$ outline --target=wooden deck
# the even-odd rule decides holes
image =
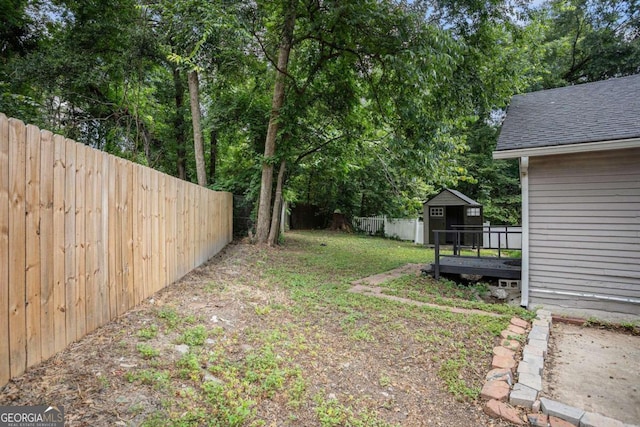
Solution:
[[[521,279],[521,260],[513,258],[497,258],[475,257],[453,256],[441,256],[437,271],[435,263],[431,265],[431,273],[435,273],[436,277],[443,273],[478,275],[506,279]]]

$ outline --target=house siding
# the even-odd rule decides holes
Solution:
[[[531,158],[529,169],[530,254],[529,258],[530,304],[578,309],[600,310],[628,314],[640,314],[640,200],[640,148],[589,153],[536,157]],[[623,302],[627,298],[636,302]]]

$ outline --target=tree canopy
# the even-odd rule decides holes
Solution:
[[[245,2],[233,0],[107,0],[99,2],[68,0],[1,0],[0,37],[0,111],[82,142],[185,179],[244,196],[255,204],[258,241],[277,241],[279,210],[283,202],[314,205],[328,214],[338,210],[347,215],[418,216],[423,201],[443,187],[457,188],[484,204],[486,217],[494,222],[519,222],[518,164],[491,160],[503,110],[512,94],[640,73],[640,12],[637,0],[549,0],[535,7],[521,1],[475,0],[353,0],[286,0]]]

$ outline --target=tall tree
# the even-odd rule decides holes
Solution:
[[[273,157],[275,153],[279,122],[280,111],[284,103],[285,95],[285,83],[290,52],[292,47],[294,30],[296,19],[296,0],[289,0],[285,3],[283,13],[284,19],[276,69],[276,77],[272,101],[272,105],[264,151],[264,158],[262,166],[262,174],[255,239],[259,243],[266,243],[269,235],[269,228],[271,221],[271,214],[273,171]]]
[[[204,146],[201,122],[201,118],[198,71],[194,69],[188,72],[188,82],[190,98],[190,104],[192,120],[195,158],[198,185],[203,186],[207,185],[206,169],[204,155]]]

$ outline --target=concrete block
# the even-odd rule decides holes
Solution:
[[[524,373],[539,375],[543,374],[542,373],[543,368],[540,366],[533,364],[528,363],[524,361],[522,361],[518,364],[517,371],[519,374]]]
[[[552,315],[552,313],[548,310],[540,309],[538,310],[537,310],[536,314],[538,318],[543,317],[551,317]]]
[[[525,373],[521,373],[518,377],[518,383],[522,384],[538,391],[542,391],[542,377],[537,374]]]
[[[541,328],[537,327],[535,327],[529,332],[528,337],[528,339],[532,339],[548,342],[549,337],[549,333]]]
[[[624,427],[624,424],[620,421],[595,413],[589,412],[585,412],[585,413],[580,420],[579,427]]]
[[[574,425],[578,427],[580,419],[581,419],[585,412],[584,410],[566,405],[562,403],[552,400],[542,397],[544,398],[540,398],[542,412],[545,414],[557,417],[570,422]]]
[[[514,387],[509,396],[509,404],[516,406],[521,406],[530,409],[537,398],[538,391],[525,385],[521,383],[517,383]]]
[[[549,332],[551,325],[551,320],[546,320],[536,319],[532,321],[532,327],[538,327]]]
[[[541,351],[542,351],[542,356],[546,358],[548,348],[547,343],[546,341],[534,339],[530,339],[527,345],[528,346],[537,349]]]
[[[540,355],[536,355],[526,354],[528,355],[523,355],[522,361],[529,364],[534,365],[542,369],[544,368],[544,358]]]
[[[527,355],[528,356],[536,356],[544,358],[544,357],[546,350],[541,348],[530,345],[525,345],[524,349],[523,350],[523,356]]]

